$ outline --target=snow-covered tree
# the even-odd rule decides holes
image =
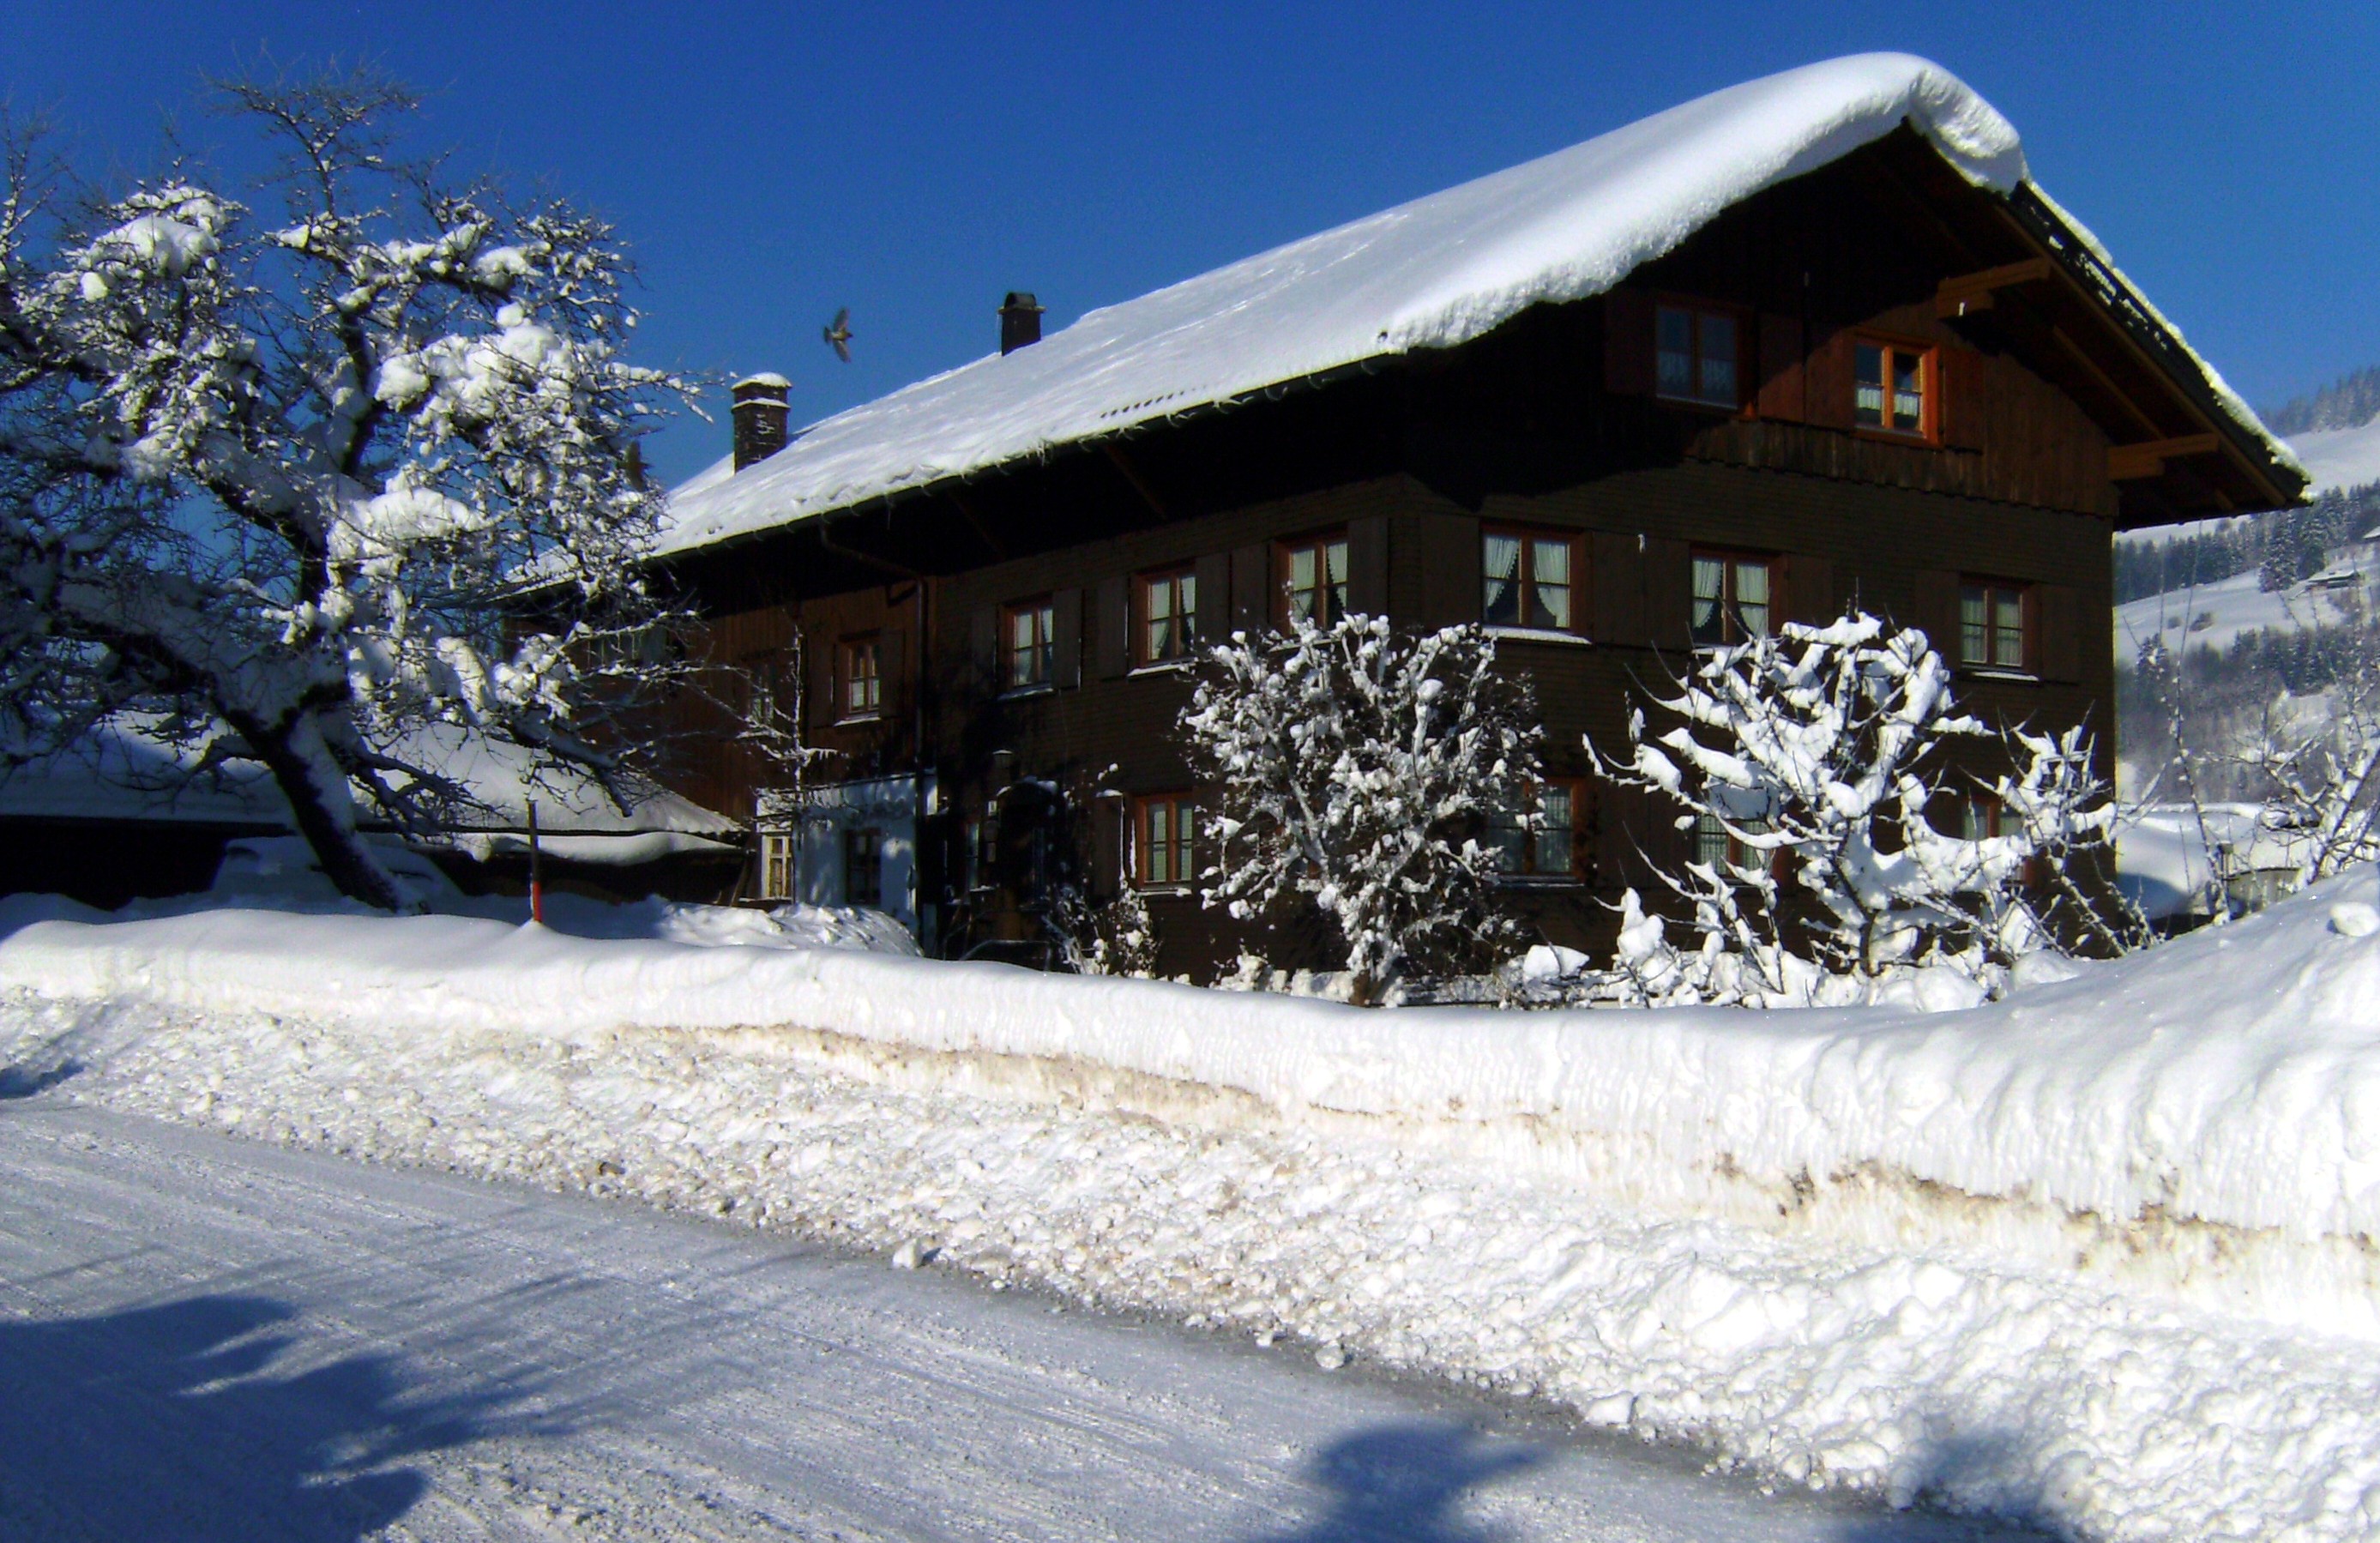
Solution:
[[[1148,978],[1155,974],[1160,942],[1153,920],[1139,892],[1127,882],[1108,901],[1100,904],[1087,897],[1078,886],[1069,882],[1053,893],[1047,919],[1069,966],[1079,974]]]
[[[2104,840],[2113,808],[2090,770],[2090,744],[2079,729],[2061,735],[1999,735],[1955,707],[1949,668],[1922,633],[1855,613],[1826,626],[1789,625],[1774,635],[1705,654],[1653,709],[1674,725],[1654,735],[1641,708],[1632,713],[1630,753],[1609,758],[1589,745],[1605,777],[1653,791],[1675,806],[1696,855],[1660,881],[1693,909],[1698,946],[1680,952],[1633,891],[1624,896],[1619,968],[1644,1000],[1808,1001],[1827,977],[1871,981],[1909,966],[1947,965],[1976,980],[1994,984],[2015,954],[2047,943],[2045,911],[2023,881],[2039,858],[2070,865],[2082,848]],[[1954,741],[1991,739],[2010,747],[2013,772],[1987,783],[1954,779],[1946,751]],[[1948,820],[1949,808],[1998,818]]]
[[[1415,969],[1461,968],[1491,962],[1522,943],[1519,929],[1496,905],[1497,856],[1479,839],[1489,818],[1517,806],[1538,772],[1536,716],[1529,689],[1494,670],[1495,641],[1477,626],[1456,626],[1413,638],[1395,636],[1385,619],[1353,614],[1324,629],[1299,619],[1288,633],[1243,634],[1208,650],[1208,667],[1181,721],[1196,767],[1220,804],[1208,824],[1213,859],[1206,873],[1205,901],[1245,920],[1302,896],[1333,924],[1345,943],[1354,1001],[1373,1003],[1402,975]]]
[[[450,186],[394,158],[389,132],[416,103],[400,87],[363,75],[279,87],[228,86],[228,104],[281,152],[277,173],[243,195],[187,167],[71,207],[25,135],[15,136],[0,212],[0,726],[11,753],[35,754],[124,711],[153,714],[163,732],[269,768],[331,880],[346,894],[394,908],[409,898],[357,836],[359,798],[404,833],[433,829],[462,791],[439,767],[407,759],[408,732],[434,721],[516,743],[626,787],[653,692],[693,674],[668,637],[681,620],[642,586],[638,561],[662,507],[637,462],[637,438],[683,383],[619,357],[637,318],[621,298],[626,262],[608,225],[557,202],[515,205],[491,185]]]
[[[2353,865],[2380,858],[2380,682],[2372,672],[2380,668],[2380,651],[2365,640],[2365,668],[2340,679],[2312,701],[2293,700],[2286,691],[2266,711],[2264,727],[2248,757],[2267,784],[2265,820],[2286,836],[2298,862],[2300,884],[2327,878]]]

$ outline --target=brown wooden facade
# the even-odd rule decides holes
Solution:
[[[1544,719],[1548,775],[1580,779],[1576,872],[1516,878],[1512,898],[1554,942],[1602,946],[1621,886],[1642,881],[1640,852],[1678,853],[1669,812],[1592,784],[1584,739],[1620,747],[1633,693],[1690,659],[1694,553],[1766,560],[1775,619],[1828,620],[1853,603],[1956,639],[1962,586],[2022,597],[2023,655],[2012,665],[1962,672],[1962,699],[1985,714],[2051,728],[2088,723],[2112,768],[2111,533],[2118,528],[2288,502],[2301,491],[2207,397],[2203,380],[2092,278],[2096,257],[2041,225],[2042,212],[1973,188],[1906,131],[1739,204],[1607,297],[1533,309],[1467,346],[1384,359],[981,476],[803,520],[684,558],[676,571],[715,622],[711,646],[722,660],[790,660],[798,631],[810,741],[843,754],[831,777],[917,779],[914,877],[921,923],[945,952],[1032,926],[1030,889],[1062,868],[1081,872],[1094,892],[1135,880],[1130,799],[1193,789],[1173,724],[1192,687],[1184,668],[1137,662],[1135,580],[1176,572],[1196,578],[1195,626],[1208,638],[1278,619],[1281,553],[1303,538],[1344,533],[1349,607],[1414,629],[1483,619],[1483,531],[1568,537],[1574,557],[1569,636],[1508,635],[1500,661],[1531,678]],[[1657,336],[1663,307],[1728,319],[1735,383],[1718,406],[1663,395]],[[1172,882],[1150,890],[1169,970],[1204,976],[1250,941]],[[1900,433],[1854,420],[1862,346],[1898,348],[1922,371],[1923,427]],[[1048,610],[1051,678],[1008,689],[1003,609],[1029,601]],[[716,809],[751,809],[754,772],[724,748],[682,791]],[[882,705],[853,715],[838,663],[855,639],[874,639]],[[1026,858],[1002,797],[1062,804],[1061,826]],[[1261,951],[1290,963],[1320,963],[1320,940],[1276,934]]]

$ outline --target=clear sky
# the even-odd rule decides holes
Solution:
[[[431,93],[419,142],[591,206],[616,222],[641,266],[642,360],[724,376],[772,368],[793,379],[796,422],[864,400],[996,347],[995,307],[1008,287],[1038,291],[1051,325],[1285,240],[1537,155],[1734,81],[1840,54],[1892,47],[1929,55],[1967,79],[2017,124],[2040,182],[2102,237],[2142,287],[2256,404],[2269,406],[2380,358],[2380,6],[2372,0],[2000,4],[1635,3],[1487,6],[1411,0],[1336,8],[1292,3],[984,7],[383,0],[380,4],[0,0],[0,91],[66,129],[85,172],[150,165],[166,116],[201,146],[226,133],[201,110],[207,76],[363,57]],[[724,414],[665,430],[653,459],[674,480],[724,451]],[[849,305],[856,362],[841,365],[819,337],[822,322]]]

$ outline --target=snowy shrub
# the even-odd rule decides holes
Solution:
[[[2289,834],[2301,885],[2333,876],[2356,864],[2380,858],[2380,650],[2366,645],[2366,670],[2338,681],[2326,692],[2325,711],[2301,714],[2289,710],[2294,705],[2286,690],[2265,714],[2264,727],[2248,757],[2266,783],[2266,821]]]
[[[1352,1000],[1373,1004],[1404,973],[1488,965],[1522,945],[1521,930],[1496,905],[1497,857],[1477,839],[1493,812],[1513,806],[1538,771],[1535,706],[1527,688],[1494,671],[1495,642],[1477,626],[1457,626],[1414,638],[1395,636],[1385,619],[1352,615],[1325,629],[1299,619],[1289,633],[1235,634],[1208,653],[1208,667],[1181,721],[1197,771],[1219,795],[1205,901],[1246,920],[1301,896],[1330,922],[1345,943]]]
[[[1607,779],[1652,791],[1682,810],[1674,822],[1693,842],[1695,857],[1658,878],[1691,910],[1695,943],[1680,949],[1633,889],[1625,894],[1611,991],[1630,1001],[1782,1004],[1876,996],[1878,982],[1924,971],[1998,990],[2016,955],[2053,944],[2058,907],[2097,915],[2073,871],[2082,850],[2104,843],[2114,808],[2090,769],[2091,743],[2079,728],[2058,736],[1996,732],[1954,706],[1949,668],[1921,633],[1855,613],[1828,626],[1788,625],[1778,634],[1707,653],[1653,709],[1676,725],[1651,735],[1642,708],[1632,713],[1630,754],[1613,759],[1588,746]],[[1960,740],[1998,741],[2017,771],[1987,782],[1952,783],[1946,748]],[[1998,811],[1998,829],[1937,830],[1946,807]]]
[[[627,266],[608,225],[556,202],[515,206],[490,186],[453,187],[393,159],[385,129],[416,104],[401,89],[361,76],[280,89],[229,87],[229,104],[283,153],[258,192],[272,214],[178,171],[69,213],[26,137],[13,136],[0,222],[0,740],[14,759],[40,755],[119,711],[151,713],[164,734],[270,770],[326,873],[345,894],[395,908],[408,895],[357,834],[358,797],[407,835],[435,830],[468,796],[455,782],[403,751],[432,722],[524,746],[630,793],[656,693],[698,683],[673,636],[684,620],[641,585],[638,562],[662,506],[641,475],[636,440],[684,383],[619,358],[636,315],[620,298]]]
[[[1110,902],[1094,903],[1071,882],[1053,892],[1047,920],[1069,965],[1077,974],[1153,978],[1158,960],[1159,942],[1152,918],[1139,892],[1127,882]]]

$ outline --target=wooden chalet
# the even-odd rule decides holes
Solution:
[[[1512,899],[1557,943],[1598,946],[1645,853],[1677,857],[1694,833],[1592,779],[1582,736],[1621,747],[1632,692],[1714,642],[1854,605],[1923,626],[1960,667],[1962,700],[1985,714],[2051,727],[2087,723],[2112,769],[2111,536],[2119,529],[2291,504],[2305,483],[2294,462],[2079,226],[2027,178],[2014,131],[1947,72],[1906,56],[1871,55],[1752,82],[1536,162],[1088,316],[1043,341],[1030,295],[1002,307],[1002,352],[789,436],[781,382],[763,376],[736,388],[735,458],[679,492],[661,557],[706,612],[715,656],[776,672],[756,711],[802,711],[808,739],[837,757],[802,793],[769,785],[725,737],[681,791],[758,821],[747,894],[882,905],[943,954],[1033,935],[1050,884],[1142,888],[1164,941],[1164,968],[1204,976],[1248,940],[1195,896],[1198,801],[1175,731],[1197,641],[1305,614],[1384,614],[1402,628],[1480,621],[1500,634],[1500,665],[1531,677],[1547,728],[1546,832],[1510,844]],[[1318,963],[1324,943],[1292,930],[1265,943],[1276,962]]]

